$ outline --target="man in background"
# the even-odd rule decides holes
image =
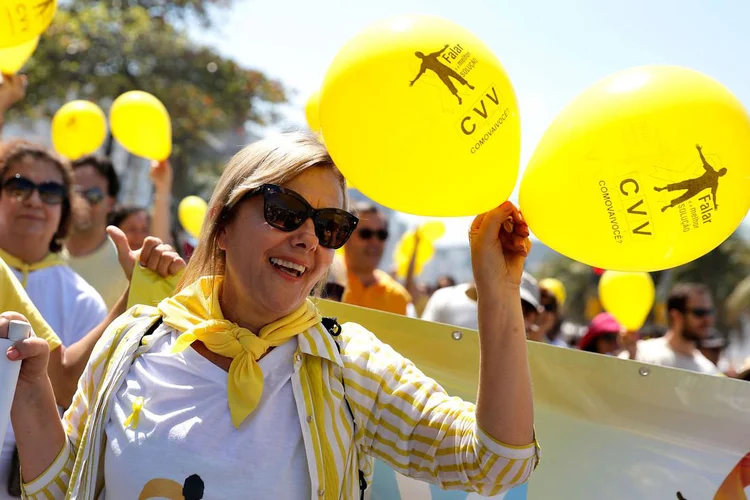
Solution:
[[[363,307],[405,315],[411,310],[413,315],[412,298],[405,288],[385,272],[378,268],[384,252],[386,242],[389,236],[387,218],[375,205],[367,202],[362,202],[355,205],[355,211],[360,219],[357,229],[345,246],[344,259],[346,270],[346,281],[343,302]]]

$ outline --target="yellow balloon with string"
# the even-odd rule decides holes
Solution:
[[[5,74],[17,74],[32,55],[38,46],[39,37],[34,37],[33,39],[16,46],[4,48],[0,48],[0,73]]]
[[[32,41],[45,31],[50,24],[55,14],[57,6],[57,0],[1,0],[0,5],[0,48],[15,47]]]
[[[624,271],[657,271],[688,263],[714,249],[733,233],[748,213],[750,202],[750,117],[740,101],[725,87],[715,80],[696,71],[675,66],[643,66],[616,73],[593,85],[566,107],[550,126],[539,143],[525,171],[520,187],[520,207],[531,230],[543,243],[560,253],[594,267]]]
[[[431,216],[466,216],[488,211],[505,201],[511,193],[517,180],[520,150],[520,121],[515,93],[508,77],[498,59],[481,40],[464,28],[441,18],[414,15],[399,17],[374,24],[359,34],[342,48],[328,69],[322,86],[319,113],[326,145],[341,172],[367,197],[390,208],[412,214]]]
[[[613,315],[617,321],[629,331],[638,331],[643,325],[653,307],[655,296],[655,290],[653,280],[647,272],[627,272],[607,271],[600,277],[599,288],[599,295],[604,309]]]
[[[172,137],[171,120],[167,109],[159,99],[148,93],[140,91],[130,91],[119,96],[114,102],[110,111],[110,125],[114,136],[126,150],[135,155],[154,160],[161,161],[166,159],[170,156],[172,147]]]
[[[198,196],[191,195],[184,198],[180,203],[178,207],[178,218],[184,230],[189,234],[195,238],[199,238],[201,229],[208,207],[206,202]]]
[[[65,104],[57,111],[52,120],[51,133],[53,146],[57,152],[71,160],[75,160],[85,155],[93,153],[104,143],[107,133],[106,117],[102,110],[94,103],[83,100],[77,100]]]

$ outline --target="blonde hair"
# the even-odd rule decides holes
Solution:
[[[344,198],[343,210],[348,208],[348,199],[346,181],[335,165],[324,145],[319,142],[317,138],[309,134],[296,132],[280,134],[254,143],[244,148],[229,161],[213,192],[195,251],[176,290],[176,293],[204,276],[224,275],[225,269],[225,253],[218,247],[218,234],[232,219],[236,205],[248,193],[265,184],[283,184],[312,168],[326,168],[331,170],[337,177]]]

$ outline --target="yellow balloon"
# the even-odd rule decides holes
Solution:
[[[0,5],[0,48],[14,47],[30,41],[42,34],[50,24],[56,11],[57,0],[1,0]]]
[[[307,123],[311,131],[318,133],[321,131],[320,119],[319,118],[320,92],[319,90],[310,95],[305,107],[305,112]]]
[[[397,274],[399,278],[406,278],[410,261],[414,251],[416,239],[415,241],[415,231],[407,231],[402,237],[394,251],[394,260],[396,264]],[[422,237],[420,239],[415,262],[414,273],[415,277],[421,273],[426,263],[434,256],[435,250],[431,241]]]
[[[599,283],[599,295],[604,309],[610,313],[629,331],[637,331],[642,327],[654,303],[655,293],[654,284],[649,274],[644,272],[637,273],[606,271],[602,276]]]
[[[123,94],[115,100],[110,111],[110,124],[114,137],[130,152],[135,155],[158,161],[167,159],[171,153],[172,144],[171,121],[167,110],[159,99],[152,95],[141,91],[131,91]]]
[[[420,237],[426,240],[433,242],[442,237],[446,231],[445,224],[441,221],[430,221],[423,224],[419,227],[419,231]]]
[[[82,100],[76,100],[63,105],[53,117],[51,130],[53,146],[58,153],[72,160],[77,159],[85,155],[95,152],[105,142],[107,131],[106,118],[102,110],[94,103]]]
[[[17,46],[5,48],[0,48],[0,73],[5,74],[15,74],[21,69],[37,48],[39,37],[36,37]]]
[[[548,290],[556,299],[559,306],[562,306],[565,302],[567,296],[565,287],[563,283],[559,280],[554,278],[548,278],[540,281],[539,283],[539,287]]]
[[[191,195],[184,198],[180,203],[178,207],[178,217],[181,224],[185,231],[195,238],[199,237],[201,229],[207,210],[207,203],[200,197]]]
[[[693,70],[668,66],[644,66],[617,73],[593,85],[563,110],[543,136],[524,174],[520,189],[520,206],[532,232],[543,242],[558,252],[594,267],[627,271],[651,271],[671,268],[691,261],[714,249],[739,226],[750,206],[750,117],[736,97],[718,82]]]
[[[515,93],[503,68],[493,53],[474,34],[451,22],[430,16],[404,16],[375,24],[358,35],[341,49],[328,70],[322,87],[320,120],[328,149],[342,173],[368,197],[395,210],[419,215],[438,216],[465,216],[484,212],[497,206],[509,196],[517,180],[520,148],[520,124]]]

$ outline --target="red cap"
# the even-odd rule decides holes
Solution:
[[[604,312],[599,314],[592,320],[586,333],[579,343],[578,348],[584,350],[599,337],[606,334],[613,333],[618,333],[623,330],[619,322],[609,313]]]

